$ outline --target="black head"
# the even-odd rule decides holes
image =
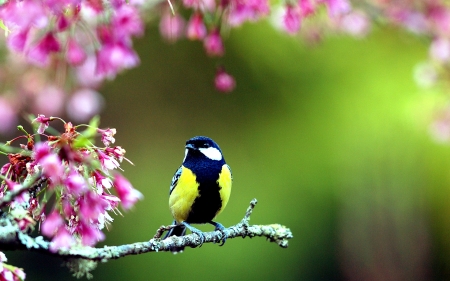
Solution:
[[[196,136],[186,141],[186,156],[201,157],[206,157],[211,160],[219,161],[223,160],[222,152],[216,142],[209,138],[204,136]]]

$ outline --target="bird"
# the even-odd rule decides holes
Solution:
[[[229,200],[232,184],[232,173],[230,168],[226,163],[221,150],[216,142],[209,137],[201,136],[196,136],[186,141],[185,148],[185,156],[182,163],[173,176],[169,192],[169,207],[174,219],[173,225],[177,225],[169,231],[164,238],[165,239],[171,236],[181,236],[185,235],[187,229],[199,236],[202,244],[204,243],[205,237],[202,231],[192,226],[191,224],[212,224],[218,230],[222,232],[221,246],[225,243],[227,236],[226,228],[220,223],[212,220],[223,211]],[[174,253],[182,252],[185,247],[174,247],[170,250]]]

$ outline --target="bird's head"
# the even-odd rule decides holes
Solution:
[[[207,137],[201,136],[196,136],[186,141],[185,160],[188,155],[195,157],[202,157],[204,156],[211,160],[219,161],[223,159],[222,153],[219,147],[216,142],[211,139]]]

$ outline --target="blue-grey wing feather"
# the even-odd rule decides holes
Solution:
[[[181,175],[182,169],[182,167],[180,166],[173,176],[169,192],[169,196],[170,195],[176,186]]]

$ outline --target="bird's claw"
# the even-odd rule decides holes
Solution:
[[[196,234],[198,235],[200,239],[200,243],[199,247],[201,247],[202,246],[206,239],[206,238],[203,232],[200,230],[190,225],[189,223],[183,222],[182,224],[186,226],[191,232]]]
[[[226,241],[226,240],[228,237],[228,231],[222,224],[215,222],[211,221],[210,223],[214,225],[215,227],[215,231],[220,231],[222,233],[222,237],[220,238],[218,242],[223,242],[218,246],[223,246]]]

